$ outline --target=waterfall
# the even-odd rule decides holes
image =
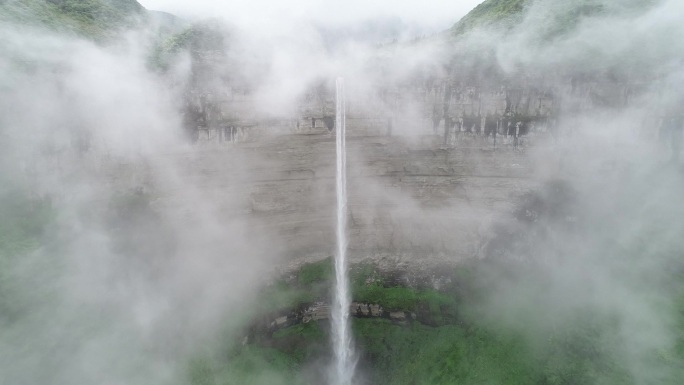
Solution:
[[[337,161],[336,184],[337,208],[337,250],[335,258],[335,271],[336,279],[332,312],[332,336],[334,352],[334,363],[332,385],[351,385],[355,366],[349,321],[350,297],[346,257],[347,245],[346,229],[347,213],[346,166],[346,126],[344,82],[342,78],[337,78],[336,83],[336,149]]]

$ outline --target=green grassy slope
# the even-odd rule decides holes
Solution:
[[[383,304],[386,309],[420,312],[431,308],[436,322],[430,325],[419,322],[396,323],[384,318],[357,318],[352,320],[355,344],[360,356],[358,368],[363,384],[387,383],[396,385],[497,384],[501,385],[638,384],[622,355],[624,348],[619,324],[611,313],[599,307],[584,307],[557,314],[534,295],[517,306],[518,327],[501,320],[498,315],[490,314],[482,307],[496,294],[477,282],[486,281],[487,269],[474,265],[455,270],[453,284],[440,292],[388,285],[368,265],[352,267],[353,299]],[[246,345],[224,344],[220,356],[200,357],[190,363],[189,382],[194,385],[245,384],[313,384],[321,381],[330,352],[327,322],[311,322],[279,330],[271,335],[263,335]],[[292,283],[278,287],[282,302],[275,306],[296,305],[308,300],[296,295],[286,296],[287,291],[316,293],[321,297],[330,283],[330,260],[305,266]],[[676,337],[677,343],[673,349],[644,354],[651,362],[647,365],[663,373],[660,384],[678,384],[684,360],[684,326],[679,326]],[[684,325],[684,301],[680,301],[662,311],[677,314],[680,325]],[[524,270],[513,274],[531,274]],[[273,293],[264,293],[267,299]],[[552,324],[550,328],[540,324]]]
[[[512,25],[519,22],[525,6],[531,1],[529,0],[486,0],[475,8],[458,22],[451,28],[451,34],[458,35],[467,32],[477,27],[495,25],[495,24]]]
[[[136,25],[140,19],[146,16],[146,11],[136,0],[5,0],[0,3],[0,22],[12,25],[46,29],[53,32],[57,32],[80,36],[99,41],[110,39],[116,36],[122,29]]]
[[[641,12],[661,2],[661,0],[622,0],[618,1],[596,0],[577,0],[569,1],[547,0],[486,0],[452,26],[450,33],[456,36],[461,35],[479,27],[486,27],[504,31],[519,25],[523,20],[526,11],[534,5],[538,5],[544,16],[541,21],[550,25],[546,28],[556,32],[548,34],[552,36],[572,28],[583,18],[601,15],[616,15],[633,12]]]
[[[0,327],[4,327],[6,322],[15,321],[27,312],[26,295],[23,289],[23,282],[24,278],[17,275],[14,270],[24,262],[29,254],[44,245],[44,233],[53,214],[50,202],[34,198],[28,198],[26,191],[15,189],[9,189],[1,188],[0,193]]]

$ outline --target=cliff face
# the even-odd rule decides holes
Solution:
[[[573,116],[585,112],[647,106],[651,97],[647,86],[618,77],[572,73],[507,72],[500,68],[488,47],[484,53],[464,52],[454,53],[451,62],[441,60],[430,70],[410,72],[397,80],[371,76],[348,80],[348,134],[350,207],[349,212],[350,249],[353,257],[391,257],[400,262],[456,260],[479,255],[491,222],[510,214],[516,198],[538,185],[538,161],[530,157],[527,151],[544,147],[549,139],[556,140],[563,125],[571,125]],[[335,197],[334,92],[330,81],[324,80],[300,86],[307,89],[288,109],[270,112],[259,93],[264,81],[263,60],[235,39],[229,29],[216,23],[191,28],[169,40],[159,53],[171,57],[182,50],[187,50],[190,68],[181,108],[185,129],[193,150],[165,154],[189,184],[206,193],[221,220],[246,223],[246,231],[272,240],[277,253],[290,261],[327,256],[334,250]],[[181,208],[192,207],[196,198],[170,188],[151,178],[150,187],[155,193],[154,206],[180,224],[191,225]],[[509,8],[484,7],[477,12],[484,14]],[[72,6],[71,2],[57,2],[52,7]],[[518,12],[520,2],[506,2]],[[138,12],[135,4],[122,10]]]
[[[477,255],[481,237],[488,221],[511,210],[514,197],[522,194],[534,185],[532,166],[522,149],[529,144],[521,139],[517,148],[513,136],[500,135],[497,143],[478,132],[453,132],[445,144],[443,124],[435,135],[431,118],[405,118],[365,115],[352,107],[348,113],[348,168],[350,253],[357,258],[390,256],[404,262],[423,263],[433,258],[456,260]],[[308,257],[319,258],[332,254],[334,249],[335,199],[335,129],[329,129],[322,118],[301,117],[279,125],[269,122],[234,128],[202,129],[197,144],[201,150],[182,162],[188,181],[215,198],[213,202],[225,218],[242,218],[254,234],[271,234],[281,253],[297,260]],[[171,193],[161,191],[162,196],[157,202],[161,212],[172,212],[174,206],[182,206]]]
[[[496,74],[487,78],[486,62],[477,60],[455,69],[449,76],[413,76],[398,83],[356,83],[350,78],[347,98],[348,167],[350,252],[353,258],[393,259],[398,263],[429,264],[444,260],[456,262],[479,254],[491,231],[490,224],[511,214],[515,200],[540,184],[538,168],[553,168],[556,160],[553,156],[542,165],[527,152],[545,147],[579,114],[646,106],[653,97],[638,82],[579,76],[533,77]],[[203,191],[210,191],[223,217],[243,220],[254,234],[269,234],[280,254],[295,262],[332,255],[335,243],[335,162],[334,91],[330,82],[315,83],[287,114],[269,114],[262,109],[250,83],[218,76],[215,69],[239,67],[234,56],[225,53],[225,41],[208,50],[193,50],[193,73],[185,95],[185,129],[198,151],[182,162],[186,176]],[[161,191],[160,211],[172,211],[179,198]],[[201,47],[201,34],[196,34],[190,42],[190,47]]]

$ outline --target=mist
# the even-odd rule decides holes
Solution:
[[[199,189],[197,183],[190,181],[183,163],[192,162],[198,152],[183,142],[177,95],[147,69],[137,33],[114,46],[102,47],[89,42],[32,32],[26,35],[3,27],[3,116],[2,169],[3,217],[12,222],[4,224],[9,249],[3,272],[3,289],[9,299],[3,312],[2,383],[176,383],[185,370],[187,355],[199,349],[203,342],[225,331],[224,315],[232,308],[239,313],[261,274],[270,274],[278,257],[275,238],[267,246],[244,235],[244,221],[219,215],[219,209],[211,203],[211,192]],[[39,242],[39,247],[11,244],[13,231],[27,231],[28,242]],[[162,211],[156,206],[175,199],[181,201]],[[239,210],[245,198],[235,195],[233,210]],[[237,158],[231,168],[237,173],[240,162]],[[237,298],[237,288],[248,291]]]
[[[36,26],[7,23],[0,30],[0,383],[15,384],[179,384],[241,380],[248,367],[234,351],[251,345],[259,321],[285,313],[262,296],[302,277],[301,268],[335,254],[334,78],[343,76],[347,85],[349,208],[349,257],[353,263],[370,263],[409,282],[414,275],[437,277],[455,266],[472,268],[473,299],[461,299],[468,321],[522,340],[520,356],[578,358],[579,365],[548,383],[676,383],[681,374],[681,295],[684,173],[680,157],[684,84],[684,5],[679,1],[585,1],[537,0],[526,3],[516,23],[482,24],[458,36],[446,30],[480,1],[426,5],[410,2],[398,4],[231,2],[141,2],[142,6],[178,14],[173,24],[138,22],[117,32],[117,39],[97,41]],[[328,350],[305,364],[297,381],[321,382],[330,359]],[[270,366],[261,368],[254,384],[299,383]],[[372,383],[371,361],[361,352],[357,384]],[[210,367],[233,360],[242,366],[222,374],[222,380],[203,374]],[[587,360],[615,369],[619,380],[591,372]],[[557,364],[551,358],[534,361],[549,368]],[[423,377],[424,384],[443,382]]]

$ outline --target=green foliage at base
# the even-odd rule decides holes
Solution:
[[[371,383],[385,382],[399,385],[404,384],[428,384],[432,385],[462,383],[534,384],[535,372],[526,347],[521,339],[494,334],[485,330],[452,325],[434,328],[418,324],[407,326],[394,325],[386,320],[357,319],[353,324],[358,347],[363,352],[365,371]]]
[[[19,189],[1,189],[0,194],[0,328],[3,321],[15,321],[31,310],[30,306],[33,300],[45,300],[44,296],[37,297],[32,293],[27,293],[25,287],[37,288],[42,285],[38,274],[24,277],[17,273],[17,269],[23,268],[29,261],[28,256],[43,245],[45,232],[54,214],[49,201],[29,196],[26,191]],[[39,272],[50,275],[51,265],[45,267]],[[27,285],[27,281],[36,280],[35,285]]]
[[[548,335],[548,343],[541,348],[533,348],[521,334],[473,326],[451,325],[432,327],[415,323],[406,326],[398,325],[384,319],[355,319],[352,323],[356,348],[361,354],[358,371],[367,383],[416,384],[434,385],[460,383],[487,383],[513,385],[612,384],[634,384],[626,370],[610,360],[610,355],[601,356],[599,341],[585,338],[586,334],[577,330]],[[272,346],[246,346],[222,362],[213,362],[212,370],[196,368],[191,373],[192,384],[230,384],[239,382],[251,384],[284,383],[315,384],[302,373],[310,362],[325,354],[327,335],[315,324],[286,328],[275,334]],[[288,339],[300,340],[301,344],[281,344]],[[311,346],[319,346],[316,354],[311,354]],[[207,378],[217,379],[207,383]]]
[[[242,349],[238,355],[227,357],[222,363],[205,357],[193,360],[190,364],[188,371],[188,380],[191,385],[292,385],[305,384],[297,379],[296,369],[299,365],[290,355],[273,348],[256,347],[250,346]]]
[[[458,298],[454,297],[432,290],[419,290],[403,287],[383,287],[378,284],[373,284],[356,288],[353,293],[353,300],[361,302],[381,305],[386,311],[400,311],[426,313],[432,324],[439,325],[456,319],[458,311]]]
[[[332,258],[328,258],[318,262],[309,263],[302,266],[298,273],[298,283],[301,285],[311,285],[317,283],[333,281],[334,275],[334,267]]]
[[[0,193],[0,262],[5,258],[13,256],[27,252],[40,246],[40,241],[52,212],[50,202],[45,200],[37,199],[32,199],[26,196],[25,192],[15,190],[2,193]]]
[[[287,309],[295,308],[301,305],[313,302],[316,298],[316,294],[301,287],[293,286],[282,280],[262,290],[259,297],[263,299],[258,302],[258,309],[254,309],[256,313],[265,313]]]
[[[494,330],[487,327],[471,325],[448,325],[432,327],[417,323],[397,325],[386,319],[354,319],[352,323],[356,348],[361,355],[358,371],[367,383],[389,383],[399,385],[473,383],[515,385],[616,384],[638,384],[626,366],[615,359],[619,354],[615,345],[605,345],[605,332],[587,323],[577,323],[575,327],[550,333],[540,333],[541,345],[530,344],[529,336],[508,330]],[[282,383],[315,384],[303,374],[308,364],[326,353],[327,335],[314,323],[282,329],[274,335],[272,346],[246,346],[223,362],[214,362],[215,369],[211,371],[195,369],[191,384],[277,384]],[[681,365],[682,355],[678,353],[653,358],[672,361],[665,368]],[[679,383],[673,378],[660,383],[673,385]],[[287,340],[299,340],[299,344],[282,344]],[[311,346],[319,346],[316,354],[311,353]],[[215,378],[216,382],[207,382],[206,378]]]
[[[432,324],[409,320],[400,324],[384,318],[353,318],[352,325],[354,342],[359,358],[358,371],[361,384],[389,383],[395,385],[482,384],[513,385],[559,385],[582,384],[620,385],[641,384],[651,373],[639,377],[624,354],[626,350],[619,320],[608,310],[599,307],[585,306],[552,314],[549,305],[535,300],[536,295],[525,295],[530,299],[515,304],[515,322],[485,311],[487,291],[475,283],[488,282],[477,268],[463,267],[453,273],[460,291],[449,288],[443,291],[382,286],[382,278],[372,267],[356,265],[351,268],[355,300],[382,304],[395,310],[419,312],[429,308],[440,321]],[[192,385],[225,384],[316,384],[324,382],[322,375],[330,358],[330,345],[326,321],[296,325],[279,330],[252,343],[236,348],[224,358],[212,360],[209,366],[198,365],[190,372]],[[671,350],[638,352],[644,366],[658,374],[658,383],[676,385],[684,372],[684,291],[673,309],[662,309],[677,313],[678,322],[676,342]],[[324,261],[319,264],[307,265],[291,284],[281,286],[281,290],[325,283],[330,261]],[[317,368],[317,375],[312,375],[312,366]]]
[[[188,371],[189,383],[193,385],[233,385],[247,384],[260,385],[300,385],[310,384],[302,373],[307,363],[315,360],[325,354],[329,348],[326,334],[316,321],[283,329],[275,333],[267,344],[252,344],[232,348],[226,354],[213,358],[206,356],[199,357],[191,361]]]
[[[326,337],[323,331],[320,327],[317,322],[308,322],[310,323],[301,324],[279,330],[273,333],[273,338],[278,339],[288,338],[294,336],[303,339],[307,341],[318,341]]]
[[[331,257],[321,261],[304,264],[297,273],[296,275],[287,280],[282,278],[270,286],[265,288],[260,295],[260,301],[258,301],[258,308],[254,309],[256,313],[267,313],[287,309],[291,309],[317,301],[324,301],[328,299],[330,294],[330,288],[334,278],[334,273]]]

